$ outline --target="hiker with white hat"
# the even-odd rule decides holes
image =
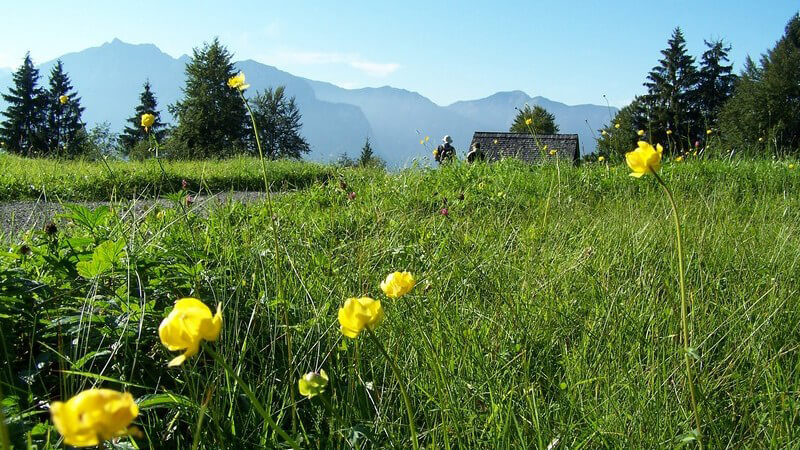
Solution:
[[[438,146],[435,153],[435,160],[440,164],[453,160],[456,152],[454,147],[451,145],[452,139],[449,135],[445,135],[442,140],[443,144]]]

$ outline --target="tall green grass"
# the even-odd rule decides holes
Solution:
[[[9,200],[49,198],[65,201],[123,199],[135,196],[174,193],[180,191],[184,179],[191,190],[216,192],[235,190],[242,191],[263,190],[264,183],[258,158],[243,157],[220,160],[196,161],[163,161],[164,173],[156,160],[133,162],[112,161],[107,163],[72,160],[30,159],[5,154],[0,156],[0,201]],[[298,161],[281,160],[270,162],[267,166],[267,178],[274,189],[298,189],[329,178],[334,172],[331,167],[313,163]]]
[[[389,172],[345,169],[337,182],[317,183],[276,199],[275,212],[281,257],[276,268],[271,218],[263,204],[228,204],[197,215],[180,207],[153,210],[135,222],[110,214],[74,210],[55,237],[38,231],[7,239],[9,251],[0,255],[0,325],[3,355],[0,374],[12,440],[46,446],[58,442],[42,404],[94,385],[130,390],[141,404],[139,448],[268,448],[282,445],[239,388],[206,353],[193,357],[179,369],[167,370],[170,355],[158,341],[156,328],[177,297],[197,296],[211,306],[223,302],[225,325],[215,349],[248,382],[283,430],[291,430],[291,393],[303,373],[324,368],[331,378],[326,392],[337,418],[333,420],[319,398],[298,400],[299,425],[294,436],[308,448],[406,448],[409,444],[405,406],[388,363],[369,339],[346,340],[339,331],[335,313],[347,297],[367,295],[383,299],[387,318],[375,331],[405,373],[421,444],[438,448],[545,448],[557,439],[561,448],[674,448],[693,426],[687,395],[680,331],[680,304],[670,207],[653,178],[632,180],[622,166],[536,167],[508,162]],[[800,320],[798,277],[800,270],[800,173],[780,163],[700,161],[665,165],[661,174],[676,194],[684,229],[687,293],[691,308],[691,340],[699,357],[694,366],[706,442],[710,448],[791,448],[799,446]],[[89,259],[98,243],[119,240],[126,248],[108,271],[88,279],[78,273],[76,262]],[[398,300],[386,300],[378,283],[393,270],[411,270],[420,281],[411,294]],[[294,373],[287,373],[285,338],[291,332]],[[30,256],[19,255],[23,242],[33,249]],[[291,329],[285,329],[282,310],[287,307]],[[287,303],[278,303],[278,280]]]

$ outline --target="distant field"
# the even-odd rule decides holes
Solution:
[[[375,332],[404,373],[421,442],[429,448],[545,448],[558,439],[559,448],[673,448],[692,427],[680,337],[677,267],[669,205],[652,176],[633,180],[625,166],[536,167],[508,162],[388,172],[344,168],[333,183],[320,183],[335,172],[329,167],[297,163],[270,163],[270,177],[304,189],[275,198],[276,231],[265,203],[229,203],[199,214],[178,205],[158,207],[135,222],[107,212],[75,209],[53,237],[40,230],[18,237],[6,236],[0,255],[0,379],[13,440],[45,446],[58,442],[42,404],[94,385],[130,391],[141,406],[139,448],[274,448],[283,441],[269,429],[230,377],[203,350],[176,370],[165,366],[174,355],[160,344],[156,328],[180,296],[195,296],[212,306],[222,302],[224,319],[221,337],[213,346],[253,389],[281,427],[308,448],[410,448],[408,422],[397,379],[368,336],[349,341],[340,334],[336,311],[348,297],[367,295],[383,300],[386,316]],[[667,161],[661,174],[675,192],[682,219],[696,371],[707,448],[800,448],[800,171],[781,161]],[[116,182],[97,164],[35,162],[34,168],[9,157],[0,158],[2,197],[37,197],[40,189],[67,199],[122,197],[159,183],[160,170],[154,162],[113,166]],[[173,186],[183,178],[209,189],[258,189],[260,181],[257,161],[242,159],[215,163],[172,163],[164,165]],[[334,414],[317,398],[308,400],[297,393],[297,379],[304,373],[322,368],[331,376],[325,394]],[[408,296],[389,301],[377,286],[393,270],[411,270],[420,282]],[[83,265],[103,242],[117,245],[109,266],[95,274]],[[287,363],[286,333],[292,337],[292,371]],[[292,426],[292,405],[296,405],[298,421]]]
[[[216,192],[234,190],[263,190],[264,184],[259,159],[245,157],[214,161],[163,161],[164,173],[156,160],[149,160],[142,162],[112,162],[107,166],[101,162],[63,161],[44,159],[27,159],[9,155],[0,155],[0,200],[44,199],[68,201],[91,200],[108,200],[112,198],[129,198],[146,195],[174,193],[181,190],[183,180],[187,181],[189,189]],[[275,190],[299,189],[328,178],[335,172],[331,167],[307,162],[293,161],[274,161],[268,163],[268,178]]]

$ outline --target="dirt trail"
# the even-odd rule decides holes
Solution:
[[[55,220],[56,216],[65,210],[61,203],[48,201],[14,201],[10,202],[0,202],[0,235],[10,236],[22,231],[43,227],[48,223]],[[195,196],[191,208],[196,209],[202,209],[232,201],[249,203],[266,197],[261,192],[228,192],[212,195]],[[140,216],[158,204],[165,207],[172,205],[171,201],[164,199],[143,199],[141,200],[123,202],[124,207],[119,209],[121,214],[127,214],[133,216]],[[111,202],[91,201],[93,202],[64,202],[68,203],[77,203],[90,208],[111,204]]]

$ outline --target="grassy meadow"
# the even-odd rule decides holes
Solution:
[[[407,387],[420,445],[429,448],[676,448],[694,427],[684,368],[675,239],[669,203],[653,177],[631,178],[627,166],[602,164],[529,166],[512,161],[390,171],[343,169],[300,163],[267,163],[270,181],[297,189],[274,197],[272,205],[231,203],[199,212],[179,202],[169,207],[157,205],[137,220],[119,219],[124,200],[93,210],[71,206],[53,229],[0,236],[0,373],[1,407],[14,448],[63,446],[49,416],[48,404],[94,386],[130,392],[139,404],[138,434],[106,442],[106,448],[286,448],[288,442],[267,425],[240,385],[203,349],[177,369],[166,365],[176,355],[159,342],[158,325],[180,297],[198,297],[212,308],[221,303],[224,320],[219,340],[209,344],[250,387],[272,419],[303,448],[411,448],[409,424],[400,388]],[[693,366],[705,448],[800,448],[800,172],[782,161],[692,160],[665,163],[661,175],[674,192],[682,220]],[[162,175],[156,162],[111,165],[113,177],[103,164],[30,161],[1,157],[0,199],[47,196],[68,199],[124,199],[157,186]],[[191,189],[257,189],[262,182],[258,164],[236,161],[164,163],[172,189],[188,178]],[[373,332],[403,373],[398,377],[367,332],[352,340],[341,334],[336,312],[348,297],[369,296],[382,301],[386,318]],[[394,270],[412,271],[418,284],[403,298],[389,300],[380,290],[379,283]],[[323,393],[309,400],[298,393],[298,378],[324,368],[330,380]]]
[[[27,199],[36,200],[69,201],[129,199],[135,196],[177,193],[182,189],[182,181],[186,180],[188,189],[214,193],[231,190],[243,191],[264,190],[264,181],[261,168],[256,158],[242,157],[219,160],[183,161],[150,159],[132,162],[110,160],[106,163],[78,160],[28,159],[0,152],[0,201]],[[331,178],[332,168],[313,163],[287,160],[281,160],[269,163],[267,178],[274,189],[297,189]]]

